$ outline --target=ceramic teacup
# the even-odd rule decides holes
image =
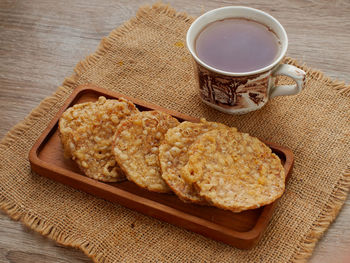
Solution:
[[[272,16],[262,11],[248,7],[238,6],[230,6],[212,10],[202,15],[195,20],[190,27],[187,33],[186,41],[188,49],[194,59],[195,73],[197,77],[200,95],[203,102],[212,107],[223,112],[233,114],[241,114],[260,109],[266,104],[269,99],[278,96],[294,95],[300,93],[304,87],[306,75],[304,71],[294,66],[280,63],[286,54],[288,43],[288,38],[285,30],[281,24]],[[195,42],[198,35],[208,24],[228,18],[242,18],[252,20],[260,23],[266,26],[275,33],[281,45],[280,50],[274,61],[270,64],[262,68],[248,72],[228,72],[213,67],[205,63],[197,56],[195,48]],[[295,84],[289,85],[275,86],[277,75],[284,75],[289,77],[295,81]]]

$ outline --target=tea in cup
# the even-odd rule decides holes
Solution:
[[[287,50],[288,44],[288,39],[285,29],[277,20],[265,12],[252,8],[237,6],[229,6],[210,11],[197,18],[188,30],[186,40],[188,48],[195,61],[195,69],[202,101],[212,107],[226,113],[241,114],[259,109],[265,105],[269,99],[278,96],[298,94],[303,89],[306,75],[304,71],[294,66],[281,63]],[[284,75],[293,79],[297,84],[289,85],[275,86],[275,80],[277,75]]]

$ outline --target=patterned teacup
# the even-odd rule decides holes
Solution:
[[[233,114],[242,114],[259,109],[265,105],[269,99],[278,96],[294,95],[300,93],[304,86],[306,73],[304,71],[294,66],[281,63],[287,50],[288,44],[288,38],[285,30],[281,24],[274,18],[270,15],[262,11],[251,8],[239,6],[230,6],[212,10],[202,15],[195,20],[187,32],[186,42],[189,50],[194,59],[194,64],[200,92],[200,96],[203,102],[212,107],[223,112]],[[281,44],[280,50],[275,60],[270,64],[262,68],[248,72],[229,72],[217,69],[203,62],[197,55],[195,49],[195,42],[198,35],[208,24],[228,18],[244,18],[258,22],[268,27],[275,33]],[[292,85],[275,86],[277,75],[284,75],[293,79],[297,83]]]

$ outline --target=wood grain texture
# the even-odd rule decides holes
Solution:
[[[25,117],[44,98],[54,92],[63,81],[64,77],[71,75],[76,63],[95,50],[101,38],[133,16],[140,5],[153,3],[139,0],[122,1],[102,0],[64,0],[60,1],[40,0],[27,1],[15,0],[1,0],[0,8],[0,137],[4,136],[10,128]],[[314,1],[290,0],[233,1],[219,0],[207,2],[197,0],[193,1],[167,1],[176,9],[192,15],[198,15],[211,9],[228,5],[246,5],[264,10],[276,17],[286,28],[289,38],[288,55],[323,71],[329,76],[349,82],[350,62],[350,2],[346,0]],[[82,253],[73,249],[62,247],[11,220],[0,212],[0,262],[91,262]],[[310,262],[350,262],[350,202],[349,197],[338,217],[317,246]]]

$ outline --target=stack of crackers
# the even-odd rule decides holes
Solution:
[[[59,122],[60,135],[66,157],[73,159],[87,177],[106,182],[117,182],[127,179],[141,187],[156,192],[165,193],[174,192],[181,200],[201,205],[211,205],[235,212],[239,212],[260,207],[271,203],[283,194],[285,186],[285,176],[284,169],[279,158],[266,145],[256,138],[220,123],[208,122],[203,119],[198,123],[189,122],[185,121],[181,123],[176,119],[165,113],[157,111],[139,111],[133,103],[125,99],[109,100],[101,96],[96,102],[89,102],[75,105],[64,112]]]

